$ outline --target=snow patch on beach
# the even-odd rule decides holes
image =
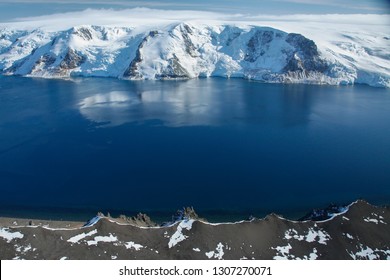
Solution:
[[[348,254],[350,255],[352,259],[357,260],[376,260],[383,259],[383,257],[388,260],[390,260],[390,251],[388,248],[387,250],[373,249],[368,246],[362,245],[364,244],[359,244],[357,248],[359,250],[355,252],[349,252],[347,249]]]
[[[14,246],[16,247],[15,250],[17,252],[24,254],[31,250],[32,250],[32,248],[31,244],[26,245],[28,246]]]
[[[174,246],[188,238],[188,236],[184,235],[182,231],[185,229],[188,231],[191,230],[194,220],[192,219],[188,219],[190,220],[184,220],[179,223],[177,227],[176,231],[171,237],[169,241],[168,246],[170,248],[174,247]]]
[[[106,243],[114,242],[118,241],[117,237],[112,235],[111,232],[109,236],[98,236],[94,237],[94,240],[87,241],[87,243],[90,247],[92,245],[96,245],[100,242],[108,242]]]
[[[131,242],[126,242],[125,245],[126,249],[132,249],[132,248],[136,250],[137,251],[138,251],[145,246],[138,244],[134,243],[136,242],[129,241]]]
[[[285,246],[278,246],[275,248],[270,248],[277,251],[277,255],[272,259],[277,260],[288,260],[289,258],[289,253],[292,248],[292,247],[289,243]]]
[[[330,237],[328,233],[320,229],[317,230],[317,231],[312,228],[309,228],[309,231],[307,235],[305,240],[308,242],[318,242],[318,243],[326,245],[328,240],[330,239]]]
[[[289,243],[285,246],[278,246],[275,248],[271,247],[271,249],[275,250],[277,252],[276,256],[273,257],[274,260],[316,260],[318,257],[318,250],[315,248],[312,249],[314,250],[307,255],[304,255],[301,257],[296,256],[290,253],[290,251],[292,248],[291,244]]]
[[[222,260],[224,255],[224,251],[223,250],[224,246],[220,241],[217,245],[216,249],[214,251],[206,252],[205,254],[209,259],[213,258],[215,259]]]
[[[308,256],[304,255],[302,258],[298,257],[296,257],[292,256],[292,259],[299,260],[316,260],[318,257],[318,252],[316,248],[313,248],[313,250]]]
[[[22,233],[18,232],[10,232],[8,229],[4,228],[0,228],[0,237],[1,237],[7,240],[7,243],[9,243],[14,239],[21,239],[25,236]]]
[[[371,217],[366,217],[363,219],[365,222],[369,222],[377,224],[381,223],[382,224],[387,224],[384,220],[383,216],[381,216],[375,213],[373,213],[372,212]]]
[[[290,229],[285,232],[285,237],[283,238],[287,240],[294,239],[295,239],[299,241],[303,241],[305,237],[304,235],[299,235],[297,231],[294,229]]]
[[[314,248],[312,253],[309,254],[308,260],[316,260],[318,257],[317,253],[317,249],[315,248]]]
[[[344,234],[346,233],[343,234],[348,238],[352,240],[354,239],[353,236],[348,233]]]
[[[319,229],[309,228],[307,233],[306,235],[298,234],[298,232],[294,229],[290,229],[285,232],[284,240],[288,240],[293,239],[300,241],[305,241],[310,243],[313,242],[318,242],[318,243],[326,245],[326,241],[330,240],[330,235],[326,232],[323,230]]]
[[[82,233],[73,237],[71,237],[71,238],[67,240],[67,242],[74,243],[80,243],[78,242],[86,237],[91,236],[95,234],[97,234],[97,230],[95,230],[97,229],[93,230],[87,233]]]

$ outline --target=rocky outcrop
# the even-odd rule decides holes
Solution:
[[[168,59],[168,65],[162,72],[162,73],[157,75],[156,78],[163,78],[161,79],[167,78],[174,79],[178,79],[190,78],[190,75],[186,69],[181,65],[179,59],[174,53],[172,58]]]
[[[143,227],[153,227],[157,226],[157,223],[153,222],[149,216],[147,215],[142,213],[138,213],[137,215],[132,217],[128,217],[124,215],[120,215],[119,219],[120,219],[132,225]]]
[[[140,44],[139,44],[134,58],[129,66],[125,71],[123,74],[123,77],[126,78],[142,79],[143,77],[142,73],[140,72],[138,68],[140,63],[143,61],[142,50],[145,44],[158,34],[158,31],[150,31],[148,35],[144,37]]]
[[[89,41],[93,39],[93,36],[90,29],[85,27],[82,27],[78,28],[73,28],[73,30],[72,34],[78,36],[83,39],[87,41]]]
[[[273,41],[275,34],[273,31],[267,30],[257,30],[247,43],[247,52],[245,56],[245,60],[249,62],[255,62],[258,58],[262,56],[268,51],[270,47],[270,43]]]
[[[35,72],[40,70],[40,69],[49,67],[55,63],[56,59],[57,58],[49,54],[45,54],[45,55],[39,57],[39,58],[35,63],[30,73],[30,74],[34,74]]]
[[[191,39],[191,35],[193,35],[193,31],[191,27],[189,25],[185,24],[181,24],[180,27],[181,34],[183,39],[183,42],[185,46],[185,51],[192,57],[196,57],[198,56],[196,48]]]
[[[184,207],[184,208],[179,210],[173,215],[172,220],[173,222],[191,219],[196,220],[201,220],[206,221],[205,219],[201,219],[195,211],[193,207]]]
[[[85,60],[86,58],[78,54],[75,50],[71,49],[69,49],[64,58],[61,62],[59,66],[60,70],[70,70],[80,66]]]
[[[320,57],[316,44],[311,40],[299,34],[291,33],[287,35],[286,42],[293,47],[293,51],[291,51],[287,54],[288,56],[287,63],[282,72],[299,72],[312,71],[316,72],[325,73],[329,69],[329,65],[322,59]]]

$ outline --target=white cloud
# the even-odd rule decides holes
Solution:
[[[10,24],[17,26],[18,22],[33,26],[47,26],[63,28],[81,25],[101,25],[132,26],[147,23],[161,22],[166,23],[179,21],[204,20],[231,21],[296,21],[334,23],[361,24],[363,23],[368,25],[385,24],[389,23],[389,15],[366,14],[362,15],[358,14],[332,14],[320,15],[316,14],[274,15],[249,15],[221,13],[206,11],[181,10],[179,14],[177,10],[164,10],[145,8],[128,9],[117,10],[111,9],[87,9],[83,11],[70,12],[34,17],[20,18]],[[290,0],[293,1],[306,1],[304,0]]]
[[[312,5],[316,6],[316,5],[337,7],[345,9],[345,8],[349,9],[358,10],[375,11],[379,11],[382,10],[381,5],[382,1],[353,0],[354,1],[346,0],[342,1],[336,0],[318,0],[314,1],[310,0],[274,0],[272,1],[281,2],[286,2],[290,3],[303,4]]]
[[[389,24],[389,15],[367,14],[326,14],[322,15],[314,14],[297,14],[293,15],[266,15],[248,16],[247,19],[262,21],[284,21],[307,22],[331,23],[346,24],[353,24],[380,25],[384,25]]]

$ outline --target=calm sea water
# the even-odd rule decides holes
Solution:
[[[365,86],[341,87],[326,86],[265,84],[237,79],[206,79],[183,81],[123,81],[112,79],[77,79],[72,81],[35,79],[16,77],[0,77],[0,215],[20,213],[53,213],[59,209],[73,209],[68,213],[104,210],[123,212],[143,211],[159,213],[171,213],[184,206],[193,205],[199,212],[230,215],[267,213],[271,211],[289,215],[333,203],[348,203],[358,198],[364,198],[373,203],[390,203],[390,90]]]

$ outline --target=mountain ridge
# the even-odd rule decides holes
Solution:
[[[253,25],[225,24],[202,24],[183,21],[157,27],[150,27],[140,30],[136,28],[89,25],[76,26],[66,30],[56,31],[49,31],[38,28],[29,31],[3,27],[0,31],[0,74],[50,78],[89,77],[111,77],[123,79],[183,79],[203,77],[235,77],[274,83],[303,83],[336,85],[357,83],[380,87],[390,87],[390,73],[389,56],[386,51],[387,40],[383,37],[383,45],[376,45],[377,50],[368,44],[373,37],[359,43],[359,36],[344,35],[345,41],[354,41],[354,43],[336,43],[344,48],[343,52],[337,53],[319,46],[314,40],[299,33],[287,32],[275,28]],[[382,67],[376,66],[376,61],[381,61]],[[369,63],[370,56],[376,59]],[[345,51],[350,47],[349,54]],[[378,41],[377,35],[372,35]]]

